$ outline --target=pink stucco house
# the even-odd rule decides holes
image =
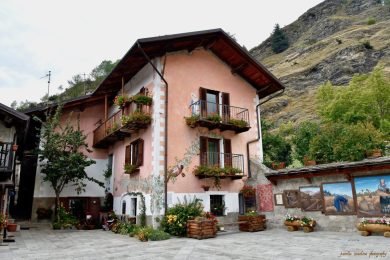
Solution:
[[[141,210],[140,197],[131,192],[140,192],[144,195],[148,222],[155,224],[157,217],[165,213],[163,209],[192,196],[202,199],[205,209],[221,216],[234,216],[244,209],[239,194],[246,178],[250,177],[249,158],[262,158],[262,150],[259,125],[259,106],[260,100],[283,89],[283,85],[245,50],[221,29],[156,37],[137,40],[110,74],[91,95],[66,103],[64,109],[66,113],[72,112],[79,115],[82,128],[88,136],[88,141],[93,150],[90,156],[98,162],[86,171],[103,181],[102,172],[108,168],[112,170],[112,176],[107,182],[107,191],[113,194],[115,212],[120,215],[137,216]],[[104,196],[104,190],[100,190],[92,184],[88,184],[86,193],[79,196],[98,198]],[[45,197],[43,187],[36,187],[36,197]],[[122,106],[116,105],[122,99],[127,99]],[[64,196],[74,196],[69,189]]]

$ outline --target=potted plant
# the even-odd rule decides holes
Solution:
[[[114,104],[118,106],[119,108],[123,108],[129,101],[129,97],[126,95],[117,95],[114,99]]]
[[[363,218],[357,225],[357,229],[360,231],[362,236],[369,236],[374,232],[379,232],[379,233],[383,232],[385,237],[390,237],[390,218],[386,218],[384,215],[384,217],[375,219],[367,219]]]
[[[303,227],[303,231],[306,233],[315,231],[314,230],[315,225],[316,227],[316,222],[313,218],[305,216],[301,217],[295,216],[296,215],[293,216],[289,214],[288,213],[285,217],[284,225],[287,226],[287,230],[290,231],[296,231],[300,228],[298,227]]]
[[[260,215],[255,211],[254,210],[248,212],[243,215],[238,216],[239,228],[240,231],[250,232],[254,232],[264,230],[266,227],[265,222],[266,224],[266,219],[265,215]]]
[[[286,168],[285,162],[281,162],[277,163],[278,162],[272,162],[272,164],[271,164],[273,169],[276,170],[278,170]]]
[[[382,150],[377,148],[375,149],[373,149],[366,152],[366,156],[369,158],[377,158],[382,156]]]
[[[187,221],[187,236],[193,238],[202,239],[215,237],[217,234],[217,227],[218,221],[216,217],[211,213],[210,212],[206,212],[200,217],[196,217],[195,219]]]
[[[255,197],[256,193],[256,188],[253,187],[249,185],[244,185],[240,192],[242,193],[245,198],[250,198]]]
[[[6,224],[6,216],[0,213],[0,232]]]
[[[310,157],[306,155],[305,157],[304,155],[304,165],[307,166],[312,166],[316,165],[316,161],[311,159]]]
[[[126,163],[124,166],[124,173],[126,174],[130,174],[130,175],[139,171],[139,167],[137,165],[129,164],[131,163]]]

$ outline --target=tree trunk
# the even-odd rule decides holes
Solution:
[[[59,209],[60,203],[59,198],[60,194],[59,192],[55,192],[56,197],[55,202],[55,216],[56,222],[59,222],[60,221],[59,216]]]

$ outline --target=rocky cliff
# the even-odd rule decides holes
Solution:
[[[262,116],[278,124],[289,121],[298,122],[316,118],[315,109],[315,90],[322,84],[328,81],[338,85],[346,85],[354,74],[370,72],[376,65],[383,66],[390,75],[390,6],[382,6],[381,0],[327,0],[310,9],[295,21],[282,29],[289,38],[290,48],[279,54],[273,54],[271,47],[271,38],[266,40],[258,46],[250,50],[251,54],[273,72],[286,85],[286,92],[281,96],[265,104],[262,110]]]

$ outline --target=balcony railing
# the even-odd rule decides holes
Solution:
[[[12,143],[4,143],[0,142],[0,172],[3,172],[12,173],[13,155],[12,147]]]
[[[198,177],[203,178],[210,177],[218,175],[220,177],[242,178],[244,175],[244,158],[242,154],[221,153],[213,152],[201,152],[200,155],[200,165],[195,172]]]
[[[111,144],[117,140],[122,140],[125,136],[129,136],[140,129],[146,129],[151,121],[151,105],[146,105],[140,104],[133,102],[131,102],[124,107],[106,120],[101,124],[94,130],[94,139],[93,146],[97,148],[107,148]]]
[[[202,100],[199,100],[190,105],[190,116],[186,118],[186,123],[191,127],[206,127],[211,130],[213,129],[230,130],[234,131],[237,133],[248,131],[250,129],[249,114],[248,109],[215,103]]]

